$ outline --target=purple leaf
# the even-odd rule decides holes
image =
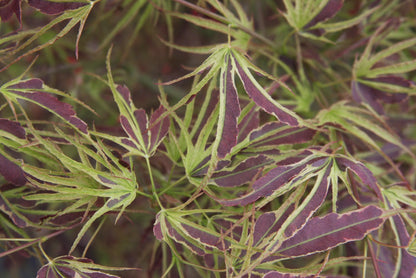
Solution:
[[[32,92],[19,91],[13,90],[14,93],[43,107],[47,109],[52,111],[76,127],[82,132],[86,134],[88,133],[87,128],[87,124],[81,120],[76,116],[75,112],[70,104],[59,101],[57,98],[45,92],[36,91]],[[42,80],[38,79],[32,79],[25,81],[21,82],[10,87],[10,88],[15,89],[36,89],[42,89],[43,85]]]
[[[256,108],[256,106],[253,106],[250,110],[240,121],[237,128],[239,132],[237,142],[240,142],[250,134],[250,132],[259,127],[260,117],[259,112]]]
[[[349,169],[353,172],[361,179],[363,183],[367,185],[376,193],[377,197],[381,200],[383,199],[382,196],[381,191],[377,183],[377,181],[372,172],[363,164],[361,162],[353,161],[349,159],[341,157],[339,157],[335,160],[340,167],[342,171],[343,168]]]
[[[26,138],[26,134],[24,129],[20,124],[20,123],[8,120],[9,119],[4,119],[0,118],[0,130],[2,130],[14,135],[15,136],[21,139],[25,139]]]
[[[27,180],[26,179],[25,174],[21,167],[9,160],[7,158],[0,154],[0,173],[5,179],[13,184],[18,186],[22,186],[26,184]]]
[[[272,161],[265,156],[261,155],[256,157],[251,157],[244,161],[239,164],[235,169],[228,171],[223,171],[217,172],[212,175],[212,178],[217,185],[224,187],[233,187],[242,185],[252,180],[262,169],[266,165],[271,163]]]
[[[315,25],[320,22],[325,21],[331,18],[342,8],[344,0],[329,0],[325,7],[308,23],[306,24],[304,28],[307,29]]]
[[[151,118],[149,123],[150,135],[151,136],[149,149],[152,150],[158,146],[167,134],[169,130],[170,124],[170,122],[169,117],[166,116],[161,119],[160,118],[163,113],[167,111],[163,106],[160,106],[157,110],[152,113]]]
[[[59,2],[43,0],[28,0],[28,4],[34,8],[35,8],[41,11],[42,13],[54,15],[55,14],[59,14],[64,12],[67,10],[71,10],[79,8],[86,5],[86,3],[82,3],[75,1],[74,2],[66,1]]]
[[[375,206],[368,206],[364,208],[343,214],[330,213],[322,217],[311,218],[302,229],[297,232],[294,236],[283,242],[278,251],[281,256],[288,257],[303,256],[328,250],[347,242],[361,240],[369,233],[374,230],[379,228],[384,222],[382,215],[383,211],[379,208]]]
[[[21,24],[21,18],[22,20],[21,13],[21,0],[2,0],[4,1],[0,1],[0,14],[1,22],[5,22],[9,20],[12,16],[14,14],[16,14],[16,16],[20,24]]]
[[[253,101],[265,111],[268,113],[273,115],[282,122],[288,124],[292,126],[298,126],[298,120],[283,109],[279,107],[269,100],[256,86],[242,67],[236,62],[237,70],[244,87],[247,93]]]
[[[316,133],[316,131],[306,128],[292,127],[276,122],[269,122],[258,129],[254,131],[250,134],[250,142],[254,142],[249,145],[255,147],[271,145],[292,144],[297,144],[306,142],[311,140]]]
[[[116,89],[121,95],[127,104],[130,105],[132,104],[131,95],[130,91],[127,86],[123,85],[117,85]]]
[[[206,254],[206,253],[204,250],[190,242],[190,241],[185,239],[177,230],[173,228],[171,224],[167,221],[166,220],[165,224],[168,229],[168,233],[170,237],[171,237],[177,242],[181,243],[187,247],[193,252],[198,255],[202,256]]]
[[[218,147],[217,154],[219,158],[224,158],[231,150],[235,146],[237,142],[238,131],[237,120],[241,112],[236,87],[235,87],[233,75],[231,71],[230,61],[228,61],[227,69],[223,76],[224,82],[223,90],[219,92],[226,95],[222,97],[225,98],[225,103],[223,104],[225,107],[225,111],[223,127],[220,142]]]
[[[269,236],[274,233],[278,232],[280,228],[289,215],[293,212],[294,208],[294,204],[291,204],[285,211],[277,220],[276,212],[267,212],[261,215],[257,220],[255,224],[253,235],[253,245],[256,245],[261,239]]]
[[[134,111],[134,115],[136,119],[138,125],[143,139],[144,145],[143,147],[147,149],[148,147],[149,140],[148,129],[148,118],[146,113],[145,110],[141,109],[138,109]]]

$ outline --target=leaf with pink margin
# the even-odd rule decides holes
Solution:
[[[250,133],[250,147],[256,147],[274,145],[291,144],[295,144],[304,143],[309,141],[313,138],[317,131],[307,128],[291,127],[281,123],[275,122],[270,122],[257,129]]]
[[[344,243],[363,239],[370,232],[379,228],[383,224],[385,220],[382,216],[383,210],[375,206],[371,205],[361,209],[342,214],[330,213],[322,217],[316,217],[309,220],[304,227],[293,236],[284,242],[277,251],[282,257],[291,257],[304,256],[328,250]]]
[[[238,129],[237,120],[239,116],[241,111],[239,103],[237,90],[235,86],[234,75],[231,71],[232,68],[228,56],[227,59],[227,65],[226,69],[223,73],[221,80],[223,83],[220,89],[220,105],[225,107],[224,111],[224,115],[220,115],[219,120],[224,122],[218,124],[222,126],[221,135],[220,133],[221,139],[218,146],[217,154],[220,159],[225,157],[237,143]]]
[[[383,200],[382,194],[380,188],[377,183],[377,179],[375,178],[373,174],[365,165],[360,162],[351,160],[351,159],[346,158],[342,157],[338,157],[337,159],[336,157],[336,163],[340,166],[341,170],[346,169],[348,169],[355,173],[361,180],[364,184],[369,186],[375,193],[377,197],[381,200]]]
[[[260,155],[255,157],[251,157],[243,161],[236,167],[231,170],[225,170],[214,173],[211,178],[218,186],[225,187],[234,187],[239,186],[251,181],[264,167],[272,162],[272,160],[263,155]]]
[[[221,237],[207,232],[202,229],[204,227],[196,228],[195,227],[182,223],[180,225],[186,234],[197,242],[199,242],[205,245],[206,246],[214,248],[219,250],[224,251],[229,249],[231,245],[229,241]]]
[[[89,133],[88,132],[88,128],[86,123],[77,117],[75,112],[70,104],[62,102],[55,97],[48,93],[35,90],[41,90],[43,87],[43,81],[35,78],[36,79],[31,79],[20,82],[9,87],[8,89],[13,89],[12,92],[17,95],[18,98],[21,98],[39,105],[52,112],[65,120],[85,134]],[[32,90],[30,91],[22,91],[17,89]]]
[[[27,180],[26,181],[25,173],[21,168],[21,167],[11,161],[2,155],[0,153],[0,174],[9,182],[13,184],[18,186],[22,186],[26,184]]]
[[[0,118],[0,130],[6,131],[8,133],[12,134],[18,138],[23,139],[27,138],[26,137],[26,134],[25,129],[21,126],[19,122],[12,121],[7,119]]]
[[[266,91],[262,92],[257,86],[261,86],[258,84],[256,85],[253,80],[255,80],[249,70],[238,63],[237,59],[234,58],[235,64],[236,65],[238,74],[243,84],[244,88],[246,92],[255,103],[265,111],[270,114],[274,115],[278,120],[284,123],[288,124],[292,126],[298,126],[299,124],[298,120],[293,114],[290,110],[280,105],[270,97]]]
[[[43,0],[28,0],[28,4],[34,8],[35,8],[41,11],[42,13],[47,14],[53,15],[62,13],[66,11],[67,10],[73,10],[81,7],[87,5],[87,3],[83,3],[78,1],[65,1],[65,0],[60,2]]]
[[[22,19],[21,14],[21,0],[11,0],[7,1],[1,1],[4,3],[0,3],[0,14],[1,22],[4,22],[9,21],[13,14],[16,14],[16,16],[20,24]]]
[[[307,29],[314,26],[315,25],[320,22],[325,21],[331,18],[336,15],[341,8],[342,8],[344,0],[329,0],[325,7],[309,22],[306,24],[304,28]]]

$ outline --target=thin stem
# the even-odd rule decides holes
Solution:
[[[164,208],[161,202],[157,193],[156,187],[154,181],[152,170],[152,168],[150,164],[150,160],[148,156],[145,156],[145,158],[148,170],[152,188],[154,198],[155,198],[160,208],[161,209],[163,210]]]

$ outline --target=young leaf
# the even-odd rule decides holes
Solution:
[[[304,28],[307,29],[311,27],[312,27],[318,23],[325,21],[333,17],[342,8],[344,0],[329,0],[325,6],[311,21],[306,24]]]

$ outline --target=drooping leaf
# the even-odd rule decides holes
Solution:
[[[2,22],[4,22],[9,21],[13,14],[16,14],[16,16],[20,24],[22,19],[21,16],[21,0],[5,0],[0,2],[0,17]]]
[[[28,4],[34,8],[35,8],[41,11],[42,13],[54,15],[55,14],[59,14],[64,12],[67,10],[73,10],[79,8],[88,4],[88,1],[81,2],[79,1],[64,0],[60,2],[43,0],[28,0]]]
[[[361,209],[342,214],[332,213],[326,215],[322,217],[311,218],[294,236],[283,242],[277,252],[283,257],[303,256],[324,251],[329,250],[339,245],[347,242],[361,240],[370,232],[380,227],[384,223],[383,212],[380,208],[371,205]]]

